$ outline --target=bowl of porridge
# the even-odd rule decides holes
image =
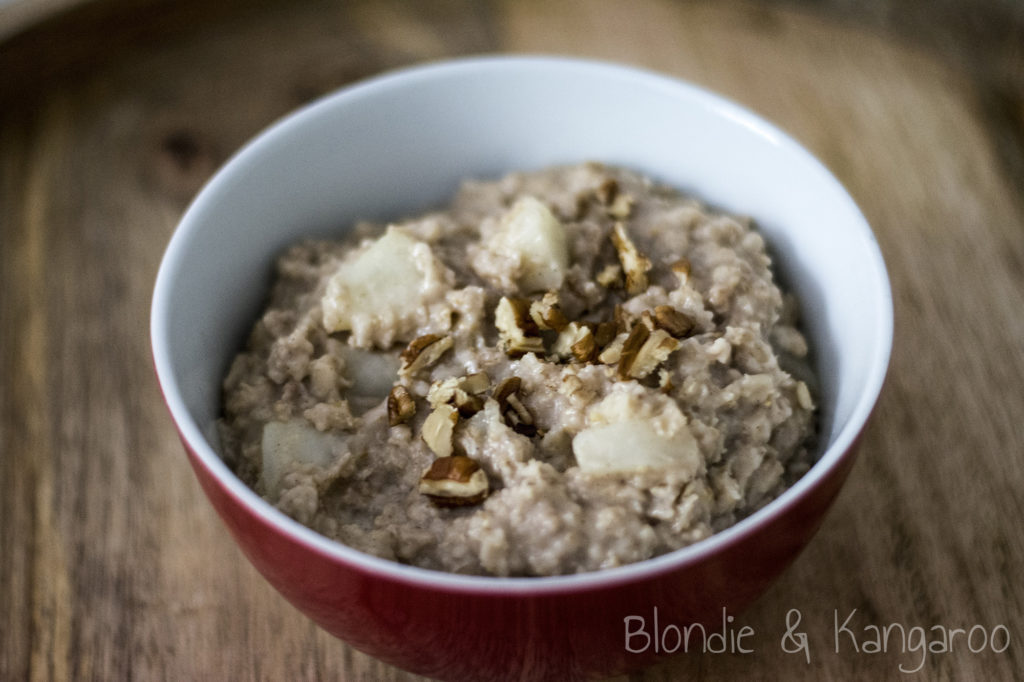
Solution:
[[[278,591],[326,630],[371,655],[414,672],[444,679],[572,679],[635,669],[674,649],[648,621],[656,609],[662,624],[710,626],[754,601],[809,542],[853,464],[857,443],[882,386],[892,341],[891,295],[879,248],[854,202],[823,166],[788,136],[755,115],[711,93],[674,79],[616,64],[526,56],[461,59],[384,74],[325,97],[273,125],[238,152],[199,193],[171,239],[157,278],[152,311],[152,345],[160,386],[201,486],[247,557]]]

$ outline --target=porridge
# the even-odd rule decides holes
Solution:
[[[431,569],[498,576],[541,576],[597,570],[646,559],[696,542],[754,512],[792,484],[812,463],[816,419],[806,340],[796,326],[796,302],[775,283],[763,238],[747,221],[711,211],[696,201],[624,169],[589,163],[464,183],[447,208],[385,226],[359,224],[344,241],[305,241],[281,254],[269,302],[223,382],[224,412],[220,427],[224,458],[240,477],[278,509],[329,538],[379,557]]]

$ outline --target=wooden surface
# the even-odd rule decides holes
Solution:
[[[386,68],[454,54],[536,50],[611,58],[670,72],[721,92],[772,119],[810,147],[848,187],[875,229],[889,267],[895,296],[896,342],[889,379],[851,479],[817,537],[780,581],[738,621],[755,629],[752,655],[687,655],[628,678],[634,680],[715,679],[902,679],[923,657],[892,642],[886,653],[853,652],[845,634],[836,653],[833,622],[857,610],[850,625],[862,642],[867,624],[960,628],[1005,626],[1011,637],[1007,651],[972,653],[959,638],[952,653],[928,653],[918,679],[1010,679],[1024,671],[1024,494],[1024,36],[1019,2],[796,2],[779,3],[582,0],[266,3],[126,0],[85,4],[0,37],[0,272],[0,679],[413,679],[323,634],[267,586],[232,543],[193,479],[155,384],[148,346],[148,302],[162,250],[187,202],[229,153],[276,117],[319,94]],[[780,646],[789,610],[800,610],[811,661]],[[20,17],[0,9],[0,29]]]

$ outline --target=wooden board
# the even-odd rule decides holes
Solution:
[[[457,0],[272,3],[124,0],[85,4],[0,37],[0,174],[0,679],[414,679],[326,636],[267,586],[232,543],[194,481],[156,387],[148,345],[148,302],[162,250],[189,199],[225,158],[270,121],[320,94],[382,69],[461,53],[553,52],[615,59],[676,74],[738,100],[786,128],[821,158],[848,187],[876,231],[891,273],[896,308],[896,343],[889,380],[848,485],[815,540],[779,582],[738,621],[755,629],[752,654],[685,655],[628,679],[899,679],[920,665],[926,679],[1009,679],[1024,669],[1024,533],[1024,313],[1024,23],[1012,3],[923,3],[873,2],[861,13],[842,2],[763,4],[741,2]],[[973,653],[961,637],[951,653],[906,651],[893,639],[885,653],[854,652],[849,636],[834,629],[856,610],[849,625],[862,647],[870,626],[940,627],[1009,631],[1009,650]],[[782,650],[790,610],[799,609],[811,659]],[[952,29],[943,18],[982,17]]]

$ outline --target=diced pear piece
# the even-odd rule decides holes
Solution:
[[[664,396],[644,396],[644,388],[619,382],[607,396],[588,410],[587,417],[588,426],[574,437],[572,447],[581,471],[592,473],[627,473],[650,469],[671,469],[691,478],[703,465],[697,443],[689,428],[686,418],[672,400]]]
[[[632,420],[589,427],[578,433],[571,442],[580,470],[590,473],[628,473],[648,469],[676,469],[696,471],[699,456],[696,442],[688,427],[683,426],[671,436],[661,434],[647,421]]]
[[[274,497],[278,494],[283,477],[290,472],[311,467],[325,467],[331,464],[337,455],[345,446],[345,436],[319,431],[305,421],[295,420],[286,422],[270,422],[264,425],[262,435],[262,472],[261,479],[264,489]]]
[[[416,239],[403,229],[391,225],[387,231],[354,259],[341,264],[328,282],[322,301],[324,327],[329,332],[352,330],[356,345],[366,347],[372,343],[385,347],[411,333],[425,317],[425,305],[441,298],[446,288],[444,267],[432,254],[429,245]]]
[[[502,218],[502,228],[494,246],[517,253],[520,258],[520,270],[515,280],[523,293],[528,293],[558,289],[562,286],[569,263],[568,244],[564,226],[544,203],[530,195],[519,199]]]
[[[344,377],[352,382],[347,391],[348,396],[380,400],[388,395],[397,376],[401,362],[397,352],[385,352],[365,350],[344,345],[340,352],[344,360]]]

